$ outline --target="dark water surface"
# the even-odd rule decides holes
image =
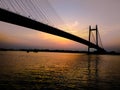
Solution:
[[[89,55],[85,54],[69,53],[56,53],[40,52],[36,53],[30,52],[30,53],[15,51],[12,52],[8,51],[5,52],[1,51],[0,54],[0,90],[119,90],[120,88],[120,56],[114,55]]]

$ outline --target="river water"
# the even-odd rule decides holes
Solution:
[[[62,53],[44,52],[40,52],[36,53],[32,52],[29,53],[20,51],[0,51],[0,90],[114,90],[119,90],[120,88],[120,56],[116,55],[91,55],[75,53]]]

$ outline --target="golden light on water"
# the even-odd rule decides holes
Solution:
[[[44,87],[50,88],[54,88],[56,89],[59,85],[60,90],[62,86],[62,88],[71,88],[77,90],[77,89],[82,87],[82,89],[85,88],[85,89],[90,87],[91,88],[95,89],[97,88],[101,90],[104,88],[109,90],[109,88],[114,87],[112,86],[119,87],[119,74],[120,76],[119,69],[119,56],[105,55],[91,55],[76,53],[64,53],[44,52],[40,52],[36,53],[32,52],[27,53],[27,52],[18,51],[10,52],[12,51],[2,52],[1,50],[0,55],[1,60],[0,66],[3,68],[0,68],[1,73],[0,71],[1,78],[0,80],[2,84],[0,84],[2,87],[7,86],[6,88],[11,87],[11,85],[14,85],[14,88],[20,89],[21,88],[31,89],[31,88],[35,87],[36,89]],[[4,82],[11,82],[9,83],[4,84]],[[111,82],[113,83],[108,83]],[[26,85],[27,83],[27,87]]]

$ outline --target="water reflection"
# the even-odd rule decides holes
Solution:
[[[15,52],[0,52],[0,59],[1,57],[0,64],[0,89],[4,90],[17,89],[37,90],[43,90],[47,89],[58,90],[97,90],[97,89],[102,90],[108,90],[112,88],[118,89],[120,84],[119,79],[120,81],[120,76],[119,78],[120,73],[118,71],[115,67],[119,68],[119,62],[118,58],[112,56],[112,57],[107,56],[107,59],[106,56],[96,55],[79,54],[65,53],[35,53]],[[112,69],[111,69],[109,65],[111,65]]]
[[[88,88],[92,88],[91,87],[95,89],[98,89],[99,88],[98,83],[99,78],[98,80],[99,77],[99,69],[98,68],[100,57],[99,55],[94,55],[94,57],[91,56],[93,55],[88,55]],[[95,65],[92,65],[93,64]],[[94,71],[93,72],[93,70],[94,70]],[[93,76],[94,76],[94,77],[93,78]]]

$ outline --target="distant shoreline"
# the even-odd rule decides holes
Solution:
[[[93,52],[89,53],[86,51],[82,51],[68,50],[57,50],[43,49],[8,49],[0,48],[0,51],[24,51],[28,53],[31,52],[36,52],[34,53],[41,52],[54,52],[67,53],[79,53],[92,54],[106,55],[120,55],[120,53],[117,53],[113,51],[112,52],[100,53]]]
[[[87,51],[81,51],[67,50],[56,50],[42,49],[0,49],[0,51],[24,51],[28,53],[31,52],[37,52],[35,53],[40,52],[57,52],[70,53],[87,53]]]

